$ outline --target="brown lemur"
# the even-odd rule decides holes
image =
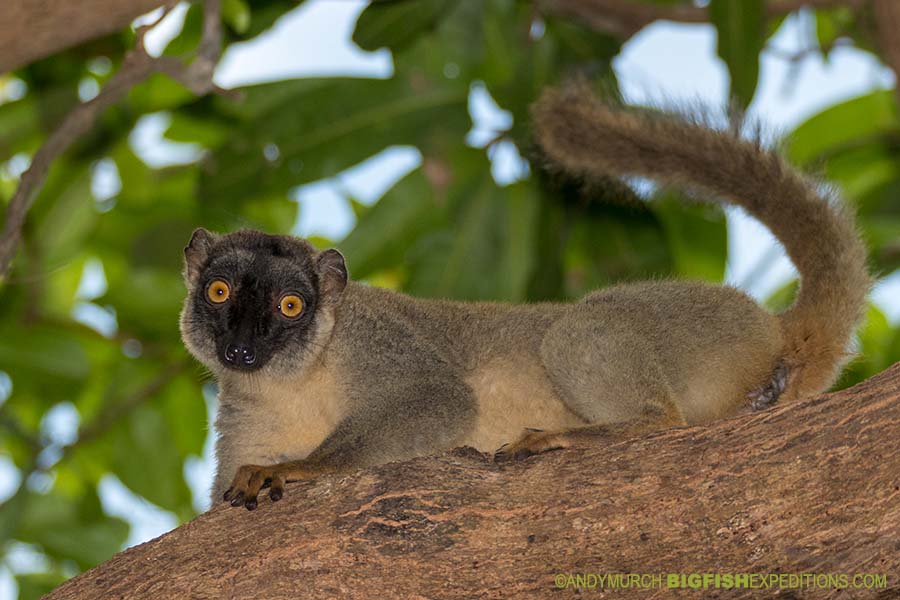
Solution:
[[[583,177],[641,176],[740,206],[772,229],[802,275],[796,303],[779,315],[769,313],[736,288],[685,281],[660,281],[614,286],[591,293],[578,302],[518,305],[422,299],[349,281],[343,257],[336,249],[318,251],[305,240],[245,230],[220,236],[198,228],[185,249],[185,278],[189,292],[180,321],[184,341],[190,352],[216,376],[220,388],[216,448],[218,464],[212,495],[254,509],[261,489],[269,485],[271,501],[283,497],[285,483],[438,452],[465,444],[494,454],[497,459],[519,458],[589,439],[612,439],[667,427],[708,422],[746,407],[762,408],[780,398],[797,400],[829,388],[844,362],[870,286],[864,247],[858,236],[851,213],[777,155],[756,143],[676,117],[605,104],[580,88],[547,92],[532,110],[537,141],[556,167]]]

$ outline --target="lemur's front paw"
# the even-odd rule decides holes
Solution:
[[[503,462],[517,460],[522,460],[533,455],[567,447],[569,445],[565,440],[563,435],[558,432],[548,432],[538,429],[527,428],[522,436],[516,442],[505,444],[496,450],[493,457],[495,462]]]
[[[232,506],[244,506],[249,510],[255,509],[258,504],[258,495],[260,490],[266,487],[270,487],[269,496],[272,501],[280,500],[284,494],[285,477],[279,472],[282,465],[263,466],[259,465],[244,465],[239,467],[228,490],[224,493],[224,500],[229,501]]]
[[[259,465],[245,465],[238,468],[231,485],[224,495],[224,500],[229,501],[232,506],[244,506],[249,510],[255,509],[258,504],[258,495],[261,489],[269,487],[269,498],[274,502],[280,500],[284,494],[285,483],[289,481],[296,481],[310,478],[321,472],[300,461],[296,461],[263,466]]]

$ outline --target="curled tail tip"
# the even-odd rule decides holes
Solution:
[[[547,88],[530,108],[535,140],[547,158],[563,167],[578,171],[597,170],[600,166],[597,162],[601,157],[605,145],[599,141],[604,135],[616,111],[613,103],[601,100],[584,80],[578,79],[557,88]]]

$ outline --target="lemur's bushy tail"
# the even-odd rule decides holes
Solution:
[[[866,253],[850,211],[826,195],[820,187],[787,164],[780,156],[729,132],[710,129],[674,115],[635,110],[599,101],[584,84],[546,92],[532,109],[536,137],[549,159],[567,171],[592,177],[612,175],[648,177],[668,186],[681,186],[711,195],[714,200],[740,205],[768,227],[781,242],[801,275],[801,285],[795,303],[781,315],[786,345],[783,359],[790,370],[790,381],[785,398],[805,397],[822,391],[831,385],[848,356],[849,342],[861,318],[871,281],[866,266]]]

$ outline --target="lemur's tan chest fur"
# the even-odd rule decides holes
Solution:
[[[327,369],[318,367],[301,378],[278,381],[261,381],[252,394],[260,404],[247,414],[249,418],[240,435],[247,440],[238,446],[251,455],[246,457],[247,462],[260,462],[264,464],[305,458],[331,433],[346,414],[347,407],[344,395],[340,391],[333,374]]]
[[[483,452],[492,452],[503,444],[521,437],[524,428],[559,429],[584,425],[584,421],[570,411],[554,392],[543,367],[533,359],[522,356],[511,356],[502,360],[489,363],[471,374],[465,381],[473,391],[476,399],[477,415],[474,427],[460,444],[474,447]]]

